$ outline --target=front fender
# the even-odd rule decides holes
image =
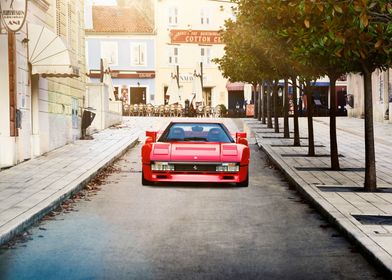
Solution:
[[[241,166],[245,165],[249,165],[250,157],[250,151],[249,147],[245,146],[244,146],[242,150],[242,154],[241,158],[240,163]]]
[[[150,144],[144,144],[142,147],[141,152],[142,160],[142,164],[150,164],[151,160],[151,155],[152,145]]]

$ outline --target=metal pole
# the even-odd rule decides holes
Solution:
[[[179,65],[176,65],[176,79],[178,87],[179,88],[180,87],[179,82]]]

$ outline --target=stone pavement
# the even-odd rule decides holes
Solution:
[[[32,224],[57,207],[65,200],[81,189],[96,175],[120,156],[130,147],[138,141],[139,136],[144,136],[144,130],[149,127],[156,127],[157,123],[154,119],[126,118],[122,125],[102,131],[93,135],[94,140],[79,140],[31,160],[22,163],[0,172],[0,244],[3,244]]]
[[[301,147],[293,147],[293,139],[283,139],[283,120],[280,118],[281,133],[276,134],[273,129],[269,129],[254,119],[244,119],[245,130],[249,130],[255,138],[257,143],[269,156],[272,161],[298,190],[315,205],[341,230],[352,240],[374,261],[392,275],[392,148],[392,125],[375,123],[375,140],[377,177],[379,192],[369,193],[363,191],[365,159],[365,154],[363,130],[364,120],[344,117],[339,117],[337,121],[337,138],[341,171],[330,171],[329,144],[329,118],[315,118],[314,124],[316,151],[317,157],[307,157],[307,118],[300,118]],[[289,130],[293,131],[292,119]],[[291,138],[294,133],[290,133]]]

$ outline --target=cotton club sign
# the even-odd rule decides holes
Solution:
[[[3,22],[8,31],[12,32],[16,32],[20,30],[25,22],[27,10],[27,0],[0,0],[1,16]]]

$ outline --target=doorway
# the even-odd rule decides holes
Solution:
[[[147,88],[145,87],[130,87],[130,103],[133,104],[146,104],[146,94]]]
[[[212,88],[210,87],[204,87],[203,90],[203,99],[205,103],[206,106],[211,106],[211,98]]]

